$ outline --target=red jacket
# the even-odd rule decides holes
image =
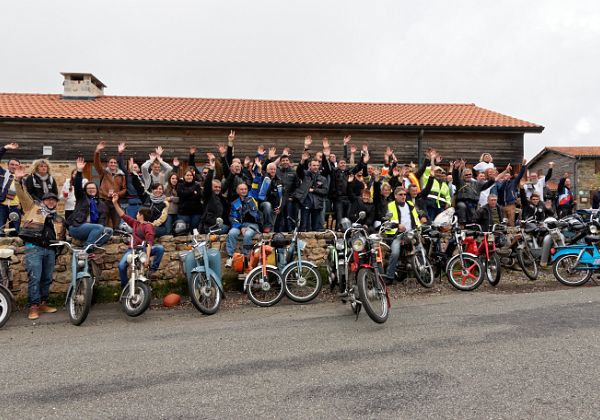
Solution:
[[[141,245],[143,241],[145,241],[152,246],[154,242],[154,226],[149,222],[142,223],[131,217],[125,214],[121,217],[128,225],[132,227],[134,239],[134,246]]]

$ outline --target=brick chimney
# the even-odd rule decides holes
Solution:
[[[64,79],[63,84],[64,88],[63,97],[65,99],[93,99],[104,95],[103,91],[106,86],[91,73],[63,73]]]

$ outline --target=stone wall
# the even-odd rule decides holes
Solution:
[[[190,236],[164,236],[157,241],[165,247],[165,254],[158,272],[161,277],[162,281],[174,281],[183,276],[180,266],[179,253],[186,250],[186,246],[191,242]],[[96,259],[100,273],[100,285],[119,287],[118,266],[120,259],[127,247],[120,239],[115,238],[103,247],[107,250],[98,252]],[[11,268],[13,272],[13,288],[18,289],[17,298],[25,298],[27,294],[27,274],[25,270],[24,260],[25,246],[20,238],[0,238],[0,248],[11,247],[16,251]],[[306,243],[306,247],[303,255],[305,259],[313,262],[318,265],[322,265],[326,257],[326,251],[325,236],[321,233],[307,233],[299,235]],[[51,291],[52,294],[65,294],[71,279],[70,252],[65,252],[57,258]],[[225,261],[225,243],[226,235],[222,235],[218,242],[213,243],[214,247],[221,247],[223,258],[223,265]],[[237,275],[234,271],[222,268],[223,278],[237,279]],[[238,287],[230,282],[226,285],[230,288]]]

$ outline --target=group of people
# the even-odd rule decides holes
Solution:
[[[27,245],[26,262],[29,279],[30,318],[34,319],[42,312],[56,311],[47,302],[56,251],[50,244],[55,240],[64,239],[66,234],[85,243],[102,246],[123,223],[130,226],[136,244],[147,242],[149,255],[154,257],[149,269],[151,278],[155,276],[164,251],[154,240],[165,235],[184,234],[196,229],[205,233],[217,226],[217,218],[225,222],[217,227],[228,236],[226,244],[226,266],[230,266],[239,236],[243,237],[242,253],[247,253],[255,235],[260,232],[288,232],[298,227],[300,231],[321,231],[328,227],[341,228],[342,218],[357,220],[362,211],[367,216],[359,221],[372,231],[378,229],[384,218],[395,220],[400,226],[387,234],[411,230],[434,218],[448,207],[454,206],[460,224],[479,223],[484,229],[506,218],[509,225],[514,225],[518,207],[522,218],[533,217],[540,220],[550,215],[564,216],[574,211],[576,205],[568,173],[559,179],[557,195],[552,200],[546,185],[553,172],[551,163],[544,177],[532,171],[526,178],[527,167],[525,159],[518,173],[514,173],[510,164],[500,172],[489,153],[483,153],[480,162],[471,168],[462,160],[443,163],[443,157],[434,149],[427,150],[420,166],[400,163],[389,146],[384,152],[382,162],[372,162],[367,143],[358,148],[348,135],[342,139],[343,156],[335,156],[326,137],[317,148],[310,136],[305,137],[303,151],[297,155],[293,165],[290,149],[286,147],[278,154],[276,148],[259,146],[255,155],[239,157],[235,153],[235,131],[230,131],[226,143],[217,145],[217,154],[207,152],[204,166],[196,163],[196,147],[190,147],[186,166],[175,157],[170,164],[164,160],[162,147],[156,147],[143,163],[126,156],[127,144],[119,143],[115,154],[102,162],[107,143],[101,142],[96,146],[93,163],[99,181],[88,181],[83,175],[87,163],[81,156],[59,195],[49,162],[44,159],[35,161],[26,175],[18,159],[11,157],[6,168],[0,167],[0,225],[6,225],[10,212],[17,212],[23,219],[12,223]],[[401,245],[399,240],[393,242],[388,275],[393,276]],[[118,266],[122,284],[127,283],[127,260],[125,255]],[[0,148],[0,159],[9,151],[18,151],[18,144],[10,143]],[[57,213],[58,200],[64,200],[64,217]]]

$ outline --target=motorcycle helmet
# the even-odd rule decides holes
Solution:
[[[183,220],[179,219],[175,221],[173,230],[175,235],[180,235],[185,234],[189,231],[189,227],[187,223]]]

